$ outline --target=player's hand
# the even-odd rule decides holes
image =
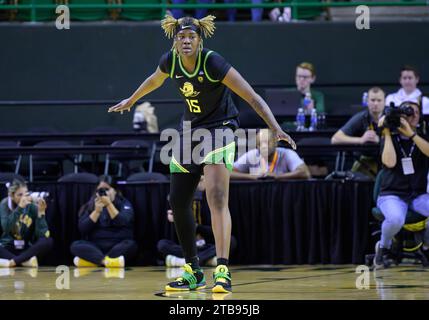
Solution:
[[[111,112],[121,112],[122,115],[123,111],[127,111],[129,112],[133,106],[133,103],[130,98],[122,100],[120,103],[119,103],[114,106],[110,107],[108,110],[109,114]]]
[[[287,134],[284,131],[280,130],[279,130],[274,132],[274,136],[277,140],[278,141],[282,140],[287,142],[295,151],[296,149],[296,144],[292,138]]]

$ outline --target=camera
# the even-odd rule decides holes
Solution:
[[[389,107],[386,107],[385,114],[386,114],[384,123],[383,124],[384,127],[388,128],[393,131],[400,127],[400,119],[402,115],[409,116],[415,115],[414,114],[414,108],[410,105],[412,104],[404,103],[402,104],[398,107],[395,106],[393,102],[392,102]]]
[[[103,196],[107,196],[107,191],[109,190],[105,188],[101,188],[97,190],[97,194],[101,197]]]
[[[29,192],[28,196],[30,196],[33,202],[38,202],[39,199],[43,199],[44,200],[49,197],[49,192],[43,191],[41,192]]]

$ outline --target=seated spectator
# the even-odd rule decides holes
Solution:
[[[200,264],[203,265],[215,267],[217,266],[216,252],[214,236],[210,222],[210,214],[205,215],[203,214],[202,205],[204,186],[203,177],[202,177],[194,196],[193,205],[192,205],[196,227],[196,246]],[[160,239],[157,245],[158,251],[165,261],[165,265],[168,267],[182,267],[186,262],[181,247],[178,242],[167,239]],[[236,239],[231,235],[230,253],[232,254],[236,247]],[[174,214],[171,209],[167,211],[167,218],[169,222],[174,223]]]
[[[126,262],[128,262],[135,258],[137,253],[137,245],[133,238],[133,232],[134,212],[131,203],[121,195],[120,191],[115,189],[110,177],[102,176],[91,199],[80,209],[79,216],[79,229],[85,240],[74,241],[71,246],[71,252],[75,256],[74,261],[75,266],[80,267],[89,267],[104,266],[108,268],[113,267],[124,267]]]
[[[297,89],[302,95],[302,99],[301,106],[305,107],[306,113],[311,113],[311,110],[316,109],[317,113],[321,113],[325,112],[324,100],[324,96],[322,92],[311,89],[311,85],[315,82],[316,76],[315,67],[310,63],[306,62],[302,62],[297,66],[295,78]],[[304,99],[306,95],[309,95],[310,101],[308,105],[304,106]]]
[[[262,21],[264,9],[262,8],[251,8],[251,21],[256,22]],[[226,10],[227,19],[230,23],[236,21],[237,8],[230,8]],[[171,14],[176,20],[185,16],[185,10],[177,8],[173,8],[171,10]],[[200,19],[206,16],[209,10],[205,8],[195,9],[195,18]],[[184,0],[172,0],[172,4],[184,4],[187,2]],[[208,3],[212,3],[212,0],[197,0],[197,3],[202,4]],[[224,4],[234,3],[238,2],[235,0],[223,0]],[[263,3],[263,0],[250,0],[254,4],[259,4]]]
[[[174,9],[171,9],[171,14],[176,20],[185,16],[185,13],[183,9],[176,8],[172,8]],[[233,8],[229,9],[226,9],[226,10],[228,21],[232,22],[236,20],[236,15],[237,9]],[[205,8],[201,8],[199,9],[195,9],[195,17],[196,19],[200,19],[206,16],[209,9]],[[199,4],[208,4],[214,2],[211,0],[197,0],[198,5]],[[182,0],[172,0],[173,5],[174,4],[184,4],[188,1]],[[233,3],[236,1],[232,0],[224,0],[225,3]],[[257,0],[253,0],[251,1],[255,1]]]
[[[27,186],[25,182],[18,180],[14,180],[8,187],[8,197],[2,200],[0,204],[0,213],[2,234],[0,238],[0,267],[13,267],[17,266],[32,267],[38,267],[38,259],[46,254],[52,249],[53,243],[45,216],[47,205],[45,200],[41,198],[33,199],[28,192]]]
[[[385,94],[383,90],[378,87],[373,87],[368,92],[368,109],[355,114],[345,125],[334,134],[331,140],[332,144],[354,144],[379,143],[380,139],[377,133],[379,119],[383,113],[385,104]],[[373,179],[375,179],[378,169],[379,158],[369,154],[363,154],[354,164],[352,168],[352,172],[360,172]]]
[[[310,171],[304,162],[294,150],[277,147],[277,142],[274,137],[271,130],[267,129],[261,129],[258,134],[257,139],[257,148],[249,151],[244,154],[234,163],[234,167],[231,173],[231,179],[244,179],[255,180],[269,177],[280,180],[291,179],[307,179],[311,178]]]
[[[389,94],[386,98],[386,106],[390,106],[391,101],[398,107],[402,102],[407,101],[413,101],[421,105],[422,105],[423,115],[429,114],[429,98],[425,97],[422,93],[417,87],[420,79],[418,71],[414,66],[405,65],[400,72],[400,76],[399,81],[402,87],[395,93]]]
[[[390,250],[393,238],[401,229],[405,222],[408,207],[429,218],[429,195],[427,191],[427,174],[429,167],[429,137],[426,131],[425,126],[421,125],[421,109],[419,105],[412,102],[406,103],[414,108],[414,114],[410,116],[402,116],[400,120],[400,126],[397,133],[386,127],[383,130],[383,135],[381,143],[382,158],[384,173],[381,179],[380,195],[377,200],[377,206],[381,211],[385,218],[382,224],[381,240],[376,244],[376,253],[374,259],[374,264],[377,269],[384,266],[385,259],[391,255]],[[429,258],[429,245],[427,237],[423,249],[424,254]],[[385,116],[381,116],[378,125],[383,127],[385,120]]]

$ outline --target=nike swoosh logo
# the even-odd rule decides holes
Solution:
[[[177,74],[176,77],[175,75],[176,79],[181,78],[183,78],[183,76],[178,76]]]
[[[224,120],[223,125],[226,125],[230,123],[230,121],[225,121]]]

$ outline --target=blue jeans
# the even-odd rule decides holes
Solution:
[[[397,196],[393,195],[386,195],[382,196],[379,196],[377,200],[377,206],[381,211],[385,218],[382,224],[382,231],[380,243],[382,248],[390,248],[393,237],[398,233],[404,224],[409,206],[406,202]],[[427,193],[419,196],[412,201],[410,205],[411,209],[427,217],[429,216],[429,194]]]

